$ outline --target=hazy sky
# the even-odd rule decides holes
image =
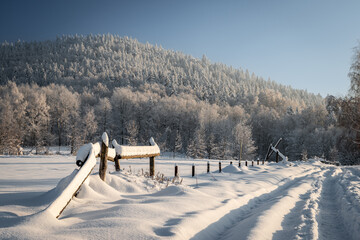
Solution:
[[[10,0],[0,0],[0,41],[14,42],[19,39],[27,41],[53,39],[64,34],[88,34],[109,33],[136,38],[141,42],[161,45],[165,48],[183,52],[199,58],[204,54],[213,62],[221,62],[236,68],[247,69],[265,79],[269,78],[283,84],[325,95],[330,94],[338,96],[346,94],[349,87],[349,80],[347,76],[353,55],[353,49],[360,39],[360,1],[356,0],[300,0],[249,0],[227,1],[166,0],[96,1],[88,0],[80,1],[28,0],[24,1]]]

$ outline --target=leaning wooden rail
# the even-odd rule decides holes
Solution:
[[[73,177],[68,185],[64,189],[56,199],[44,210],[54,215],[57,219],[69,203],[74,195],[77,193],[81,186],[90,174],[96,164],[96,159],[95,157],[98,153],[98,148],[92,144],[89,144],[87,147],[89,151],[87,153],[83,158],[80,153],[79,159],[81,158],[84,162],[81,168],[77,170],[76,169],[77,173]]]

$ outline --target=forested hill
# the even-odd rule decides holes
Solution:
[[[111,35],[65,36],[52,41],[32,42],[2,43],[0,51],[0,153],[16,153],[21,146],[33,146],[37,149],[55,145],[70,145],[74,152],[80,144],[97,141],[103,131],[107,131],[112,139],[116,139],[122,144],[143,144],[151,137],[155,138],[162,150],[185,154],[192,157],[220,159],[251,159],[255,157],[264,157],[270,144],[283,137],[280,149],[291,160],[322,155],[334,159],[338,157],[338,152],[347,153],[348,141],[342,140],[343,130],[335,127],[340,115],[335,101],[325,101],[320,96],[269,81],[243,70],[216,63],[212,63],[204,56],[200,60],[185,54],[142,43],[126,37],[122,38]]]
[[[217,63],[211,63],[204,55],[202,59],[197,59],[183,53],[170,50],[166,50],[161,47],[140,43],[136,40],[126,37],[122,38],[114,35],[90,35],[86,36],[66,36],[58,38],[54,41],[3,43],[0,50],[0,84],[5,84],[9,81],[13,81],[18,84],[27,83],[35,83],[42,87],[51,83],[71,85],[77,92],[81,92],[84,86],[91,88],[100,82],[109,88],[130,86],[136,89],[146,83],[152,84],[156,83],[163,88],[168,96],[184,92],[194,94],[200,100],[219,104],[225,102],[232,106],[237,105],[247,106],[255,103],[283,111],[289,106],[300,109],[322,103],[322,97],[303,90],[295,90],[288,86],[280,85],[271,80],[266,81],[252,73]]]

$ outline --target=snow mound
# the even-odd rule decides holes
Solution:
[[[156,196],[180,196],[185,194],[183,187],[177,186],[170,186],[166,188],[151,195]]]
[[[144,190],[140,188],[136,182],[132,182],[129,180],[127,180],[119,176],[109,174],[107,178],[107,181],[109,185],[121,193],[140,193],[144,191]]]
[[[240,169],[234,165],[230,164],[232,165],[229,165],[224,168],[223,169],[222,171],[226,173],[236,173],[241,172],[241,169]]]

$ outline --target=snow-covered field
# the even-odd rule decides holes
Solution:
[[[196,160],[181,158],[175,159],[164,156],[156,158],[155,169],[168,177],[173,177],[175,163],[179,166],[180,180],[159,182],[143,176],[148,169],[149,159],[132,159],[120,161],[122,172],[115,172],[114,165],[109,162],[106,183],[101,181],[98,175],[98,165],[92,174],[58,219],[43,210],[56,198],[75,168],[75,157],[66,155],[41,156],[0,157],[0,239],[234,239],[360,239],[360,167],[340,167],[325,165],[315,160],[304,163],[295,162],[290,164],[268,163],[264,165],[243,166],[239,169],[236,162],[229,166],[230,161],[222,161],[223,173],[218,173],[218,161],[211,161],[211,174],[206,173],[206,160]],[[191,177],[191,167],[194,162],[196,167],[196,177]]]

